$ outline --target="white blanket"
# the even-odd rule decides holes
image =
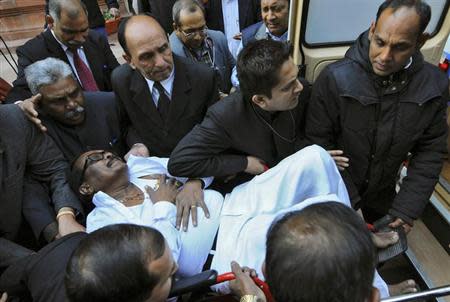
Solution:
[[[265,247],[267,231],[274,220],[279,216],[292,211],[300,210],[309,205],[322,202],[334,201],[350,206],[348,194],[344,183],[333,160],[323,148],[314,145],[303,149],[285,159],[276,166],[248,182],[237,187],[229,194],[225,198],[221,216],[215,256],[212,263],[211,268],[217,270],[219,274],[230,271],[230,262],[234,260],[241,264],[255,269],[262,278],[261,268],[265,257]],[[387,286],[377,273],[373,284],[380,289],[382,296],[388,296]],[[227,292],[227,284],[216,287],[221,291]]]

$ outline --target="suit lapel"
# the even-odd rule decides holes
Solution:
[[[166,126],[170,127],[177,125],[177,121],[183,113],[190,100],[191,81],[186,69],[183,63],[174,55],[175,74],[171,102],[168,117],[166,121]]]
[[[164,127],[164,123],[153,101],[152,96],[146,81],[142,75],[138,71],[134,70],[130,85],[130,89],[132,93],[132,101],[138,105],[141,109],[143,113],[147,115],[153,121],[161,127]]]
[[[48,49],[50,54],[54,57],[64,61],[65,62],[71,66],[66,54],[59,43],[58,42],[54,37],[51,32],[50,29],[48,29],[42,33],[45,41],[45,45],[46,45]]]

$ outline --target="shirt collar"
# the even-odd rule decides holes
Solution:
[[[266,26],[265,32],[269,35],[272,40],[279,41],[286,41],[287,39],[287,37],[288,31],[287,31],[280,36],[279,37],[274,35],[271,33],[270,32]]]

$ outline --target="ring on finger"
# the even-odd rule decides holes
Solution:
[[[197,205],[191,205],[190,208],[193,209],[197,207]]]

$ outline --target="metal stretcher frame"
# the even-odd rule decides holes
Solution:
[[[169,297],[173,297],[180,296],[187,293],[224,282],[236,279],[233,273],[226,273],[219,276],[215,270],[208,270],[192,277],[180,280],[174,283],[174,285],[171,290]],[[446,296],[450,296],[450,284],[445,286],[439,287],[420,292],[396,296],[383,299],[380,302],[400,302],[415,301],[419,299],[430,298],[437,298]],[[253,278],[256,284],[263,290],[268,302],[274,302],[274,301],[267,284],[258,278]]]

